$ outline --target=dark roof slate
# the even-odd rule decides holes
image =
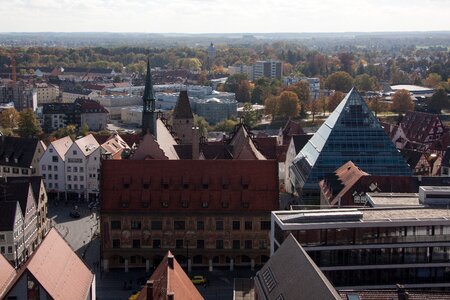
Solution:
[[[14,167],[29,168],[32,164],[33,159],[36,148],[40,140],[33,138],[25,138],[5,136],[0,136],[0,165]]]

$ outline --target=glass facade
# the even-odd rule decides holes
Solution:
[[[411,171],[407,164],[366,104],[362,97],[356,90],[352,89],[300,152],[295,159],[291,168],[292,179],[303,200],[318,202],[319,188],[318,182],[328,174],[332,173],[346,162],[351,161],[364,171],[372,175],[411,175]]]

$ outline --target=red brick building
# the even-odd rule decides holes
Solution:
[[[278,196],[278,166],[276,160],[104,160],[102,166],[101,198],[102,256],[104,269],[112,268],[149,267],[158,265],[169,249],[182,265],[194,266],[225,267],[233,269],[235,265],[252,267],[266,263],[269,253],[270,212],[279,208]]]

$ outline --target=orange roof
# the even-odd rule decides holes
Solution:
[[[195,300],[200,299],[204,299],[183,270],[170,251],[168,253],[152,275],[149,281],[153,281],[153,299],[157,300],[162,299],[167,299],[168,294],[174,295],[175,299]],[[146,285],[141,291],[137,300],[146,300],[148,288]]]
[[[10,283],[14,280],[14,276],[16,275],[16,271],[15,270],[4,256],[0,254],[0,271],[1,269],[0,276],[0,298],[2,298],[3,294]]]
[[[50,296],[52,299],[87,299],[90,292],[94,276],[88,268],[56,230],[52,228],[37,249],[22,268],[18,272],[13,284],[8,287],[8,291],[12,289],[15,284],[26,271],[31,273]]]

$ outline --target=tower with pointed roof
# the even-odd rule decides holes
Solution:
[[[187,91],[181,91],[173,112],[173,118],[172,126],[178,138],[182,144],[192,144],[193,140],[193,130],[194,120],[192,111],[189,100]]]
[[[148,59],[147,66],[147,71],[145,83],[145,87],[143,97],[143,101],[142,124],[142,136],[148,133],[152,135],[156,138],[156,120],[155,103],[155,99],[152,81],[151,76],[150,62]]]
[[[410,169],[399,152],[394,145],[359,93],[354,87],[346,96],[295,158],[290,168],[290,183],[301,196],[304,203],[319,204],[319,181],[333,172],[348,161],[352,161],[363,170],[372,175],[411,175]]]

